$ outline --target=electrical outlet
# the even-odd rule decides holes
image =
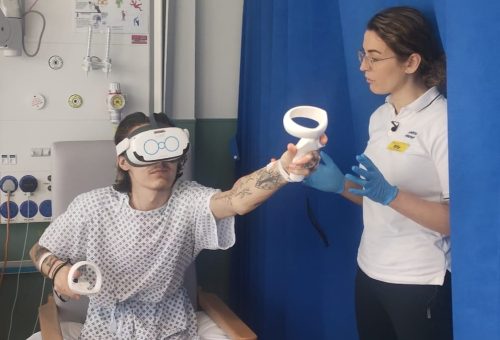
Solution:
[[[3,171],[0,177],[0,224],[6,223],[6,219],[10,216],[10,223],[43,222],[47,222],[51,221],[52,215],[51,187],[51,176],[48,171],[30,172],[9,172]]]

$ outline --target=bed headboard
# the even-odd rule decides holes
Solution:
[[[79,194],[101,187],[112,185],[114,182],[116,171],[116,156],[114,142],[110,140],[99,140],[97,141],[63,141],[54,143],[52,149],[52,183],[53,205],[53,214],[54,218],[58,216],[65,211],[70,202]]]

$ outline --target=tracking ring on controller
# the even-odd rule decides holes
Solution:
[[[328,124],[328,119],[327,112],[320,108],[312,106],[298,106],[292,108],[286,112],[283,118],[283,124],[286,131],[291,135],[300,138],[305,138],[318,139],[325,131]],[[301,117],[315,120],[318,124],[315,128],[309,128],[298,124],[292,119]]]
[[[82,295],[87,295],[94,294],[100,291],[102,283],[102,275],[99,267],[95,264],[91,262],[87,261],[81,261],[74,264],[70,269],[68,275],[68,285],[71,290],[76,293]],[[96,281],[93,287],[90,283],[84,280],[76,282],[74,280],[74,274],[79,268],[85,266],[89,266],[95,273],[96,277]]]

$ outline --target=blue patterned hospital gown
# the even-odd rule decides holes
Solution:
[[[100,293],[91,296],[86,320],[80,339],[172,339],[198,339],[194,311],[183,285],[184,272],[202,249],[227,249],[235,243],[234,218],[227,218],[216,222],[209,208],[210,196],[219,191],[190,181],[178,181],[174,186],[172,195],[165,205],[152,211],[139,211],[130,207],[128,195],[116,191],[111,187],[97,189],[78,196],[70,205],[66,212],[53,221],[39,240],[39,244],[63,259],[69,258],[73,262],[87,260],[97,264],[103,274],[103,283]]]

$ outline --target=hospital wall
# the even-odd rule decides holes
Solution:
[[[147,44],[134,43],[130,33],[111,34],[110,54],[112,61],[112,70],[108,76],[101,70],[84,71],[81,66],[87,47],[87,32],[75,31],[74,4],[78,1],[56,0],[47,1],[39,0],[33,8],[45,16],[46,26],[38,55],[31,58],[24,54],[20,57],[4,57],[0,49],[0,155],[15,155],[16,164],[0,164],[0,179],[10,174],[18,178],[32,173],[46,190],[50,185],[49,180],[51,159],[49,155],[33,156],[33,150],[48,149],[53,141],[111,139],[115,126],[110,122],[106,99],[110,82],[119,82],[127,98],[123,114],[138,111],[147,112],[165,110],[179,125],[190,130],[193,144],[192,177],[203,184],[226,189],[232,185],[234,163],[229,145],[236,127],[242,1],[225,0],[209,1],[181,0],[143,2],[148,15],[142,17],[142,22],[148,22],[147,33],[141,35]],[[40,298],[47,295],[52,287],[49,280],[44,283],[42,277],[33,271],[28,254],[29,249],[42,233],[51,218],[19,219],[11,225],[8,257],[10,274],[6,275],[0,290],[0,339],[6,339],[10,328],[11,340],[24,339],[34,330]],[[229,270],[230,252],[208,251],[201,254],[197,262],[199,284],[227,300],[229,295]],[[25,45],[28,52],[34,52],[42,25],[38,16],[31,14],[26,17]],[[170,33],[168,42],[162,42],[157,30],[160,10],[170,11],[174,28]],[[91,53],[102,58],[105,54],[106,34],[94,31]],[[53,71],[48,65],[49,57],[59,55],[65,61],[62,68]],[[46,100],[45,106],[38,110],[31,107],[34,94],[42,94]],[[70,107],[68,101],[71,94],[80,94],[84,104],[78,108]],[[0,252],[3,256],[6,225],[3,217],[0,222]],[[177,56],[162,50],[164,45],[175,48]],[[171,56],[168,66],[162,64],[162,53]],[[167,75],[164,86],[158,85],[163,73]],[[27,9],[36,2],[25,0],[23,6]],[[17,261],[22,259],[24,264],[19,275]],[[169,102],[160,103],[164,92]],[[2,194],[0,205],[6,201],[6,195]],[[44,198],[51,199],[47,189]],[[17,199],[21,199],[22,193],[16,192]],[[37,200],[36,191],[30,198]]]

